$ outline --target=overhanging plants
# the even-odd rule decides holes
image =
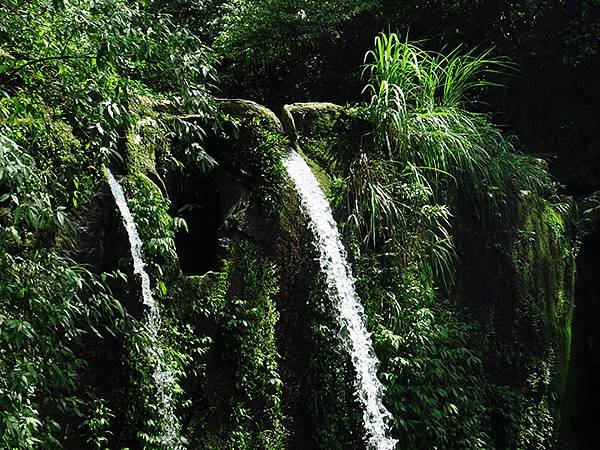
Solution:
[[[375,48],[366,54],[364,72],[370,78],[364,90],[370,97],[368,109],[372,124],[374,146],[362,152],[352,165],[348,175],[348,226],[367,247],[396,252],[402,261],[413,260],[415,256],[432,269],[437,278],[446,284],[451,280],[453,249],[450,227],[452,212],[457,206],[458,197],[469,200],[477,214],[483,218],[496,212],[501,204],[524,189],[544,195],[555,192],[556,185],[539,161],[517,152],[513,139],[504,135],[485,114],[468,110],[480,89],[500,86],[492,77],[513,70],[513,65],[507,59],[491,57],[491,49],[478,54],[473,51],[464,51],[459,47],[445,54],[426,51],[393,33],[382,33],[375,38]]]
[[[405,164],[410,163],[427,173],[427,178],[438,195],[452,183],[468,183],[483,207],[484,199],[513,193],[518,190],[525,189],[543,193],[551,192],[556,187],[543,167],[535,160],[520,154],[516,149],[512,138],[504,136],[498,127],[494,126],[487,115],[467,110],[468,106],[474,102],[473,98],[481,88],[502,86],[488,78],[512,71],[515,66],[505,59],[491,57],[491,49],[477,55],[472,51],[462,52],[460,46],[446,54],[425,51],[392,33],[376,36],[375,49],[366,53],[364,73],[369,74],[369,81],[364,90],[370,97],[370,112],[374,130],[374,137],[380,153],[388,158]]]

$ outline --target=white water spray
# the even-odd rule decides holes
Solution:
[[[320,266],[326,277],[326,290],[337,311],[339,320],[347,335],[345,342],[357,374],[356,392],[363,406],[363,416],[367,445],[370,450],[393,450],[398,442],[391,437],[388,423],[393,418],[382,403],[382,386],[377,377],[376,370],[377,360],[373,350],[370,335],[364,326],[364,311],[354,287],[355,283],[339,233],[328,202],[320,188],[317,180],[307,164],[295,151],[289,151],[284,160],[284,164],[290,177],[293,181],[302,203],[309,217],[309,226],[315,236],[315,243],[320,255]]]
[[[160,444],[166,448],[173,449],[181,448],[178,438],[179,432],[179,423],[175,414],[173,400],[171,394],[175,380],[172,373],[166,365],[163,351],[159,339],[159,332],[161,325],[161,319],[159,310],[153,298],[150,285],[150,280],[145,268],[142,256],[142,242],[138,234],[136,226],[126,201],[122,188],[109,169],[105,168],[107,178],[110,188],[123,220],[129,240],[134,269],[134,274],[138,274],[141,278],[143,304],[147,307],[146,321],[150,335],[153,355],[155,362],[153,377],[157,390],[158,411],[161,416],[161,425]]]

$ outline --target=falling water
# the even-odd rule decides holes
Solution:
[[[304,160],[293,150],[283,160],[287,171],[294,183],[303,205],[309,217],[309,226],[315,236],[315,244],[320,254],[320,266],[326,277],[327,293],[336,308],[339,319],[347,334],[345,342],[357,374],[356,386],[357,394],[363,406],[363,417],[368,448],[372,450],[390,450],[395,448],[396,440],[391,438],[388,423],[393,418],[382,403],[382,386],[376,375],[377,360],[373,350],[370,335],[364,326],[364,311],[354,287],[354,280],[339,233],[328,202],[320,188],[317,180]]]
[[[162,348],[159,341],[159,332],[161,325],[160,313],[152,295],[149,276],[145,270],[142,255],[142,242],[138,234],[136,226],[126,201],[123,190],[108,168],[105,168],[108,182],[114,198],[123,219],[129,240],[134,269],[134,274],[138,274],[141,278],[143,304],[147,307],[146,320],[150,336],[153,355],[155,362],[153,377],[157,390],[158,411],[161,416],[161,428],[160,443],[166,448],[173,449],[180,448],[178,437],[179,433],[179,424],[174,409],[173,400],[171,394],[175,380],[172,373],[166,365]]]

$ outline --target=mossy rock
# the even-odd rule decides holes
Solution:
[[[497,441],[505,446],[522,445],[526,435],[545,436],[545,445],[554,441],[559,426],[561,406],[565,390],[571,346],[571,332],[574,303],[575,259],[576,250],[573,229],[569,218],[547,200],[532,192],[522,191],[494,218],[488,218],[486,223],[463,212],[457,219],[456,231],[458,255],[456,296],[467,317],[476,319],[480,326],[479,346],[482,353],[486,377],[497,390],[493,402],[503,405],[503,417],[494,424]]]
[[[162,133],[154,123],[150,122],[144,122],[135,129],[130,131],[127,138],[125,159],[126,163],[127,173],[131,175],[138,173],[149,174],[151,173],[157,176],[156,165],[156,146],[160,145],[158,141]]]
[[[598,443],[597,418],[600,413],[600,386],[598,382],[600,378],[600,330],[598,326],[600,319],[600,277],[598,277],[598,268],[600,264],[600,190],[579,202],[578,242],[579,250],[577,257],[577,275],[575,289],[575,308],[572,328],[573,332],[566,396],[563,411],[560,448],[574,450],[579,449],[596,448]]]
[[[252,101],[240,99],[217,99],[217,105],[222,112],[236,118],[251,119],[256,119],[262,123],[264,127],[273,132],[282,132],[283,130],[281,123],[275,114],[268,108]]]
[[[143,174],[152,180],[159,188],[162,194],[167,196],[166,186],[157,169],[157,154],[170,153],[172,143],[159,122],[161,115],[169,104],[167,101],[154,100],[146,97],[137,97],[133,109],[139,118],[135,124],[128,130],[125,148],[125,166],[127,175]]]
[[[216,102],[223,115],[222,128],[208,133],[204,143],[207,153],[216,160],[218,164],[215,170],[223,172],[248,186],[257,195],[260,202],[274,212],[280,209],[282,198],[281,186],[285,183],[285,172],[282,162],[283,155],[289,149],[289,142],[283,132],[281,124],[275,115],[267,108],[251,101],[235,99],[220,99]],[[204,119],[199,116],[185,116],[181,119],[192,122],[201,123]]]
[[[284,127],[294,145],[306,155],[324,169],[330,177],[343,176],[347,171],[350,163],[360,151],[371,145],[371,126],[367,118],[364,109],[349,106],[345,107],[331,103],[295,103],[284,106],[281,118]]]
[[[565,218],[547,201],[530,192],[522,192],[517,204],[520,227],[515,230],[512,241],[511,258],[514,271],[518,310],[522,317],[517,316],[518,325],[522,326],[522,334],[533,332],[529,341],[534,357],[554,353],[557,378],[555,386],[556,392],[560,398],[564,390],[571,344],[571,325],[574,305],[575,255],[574,243]]]

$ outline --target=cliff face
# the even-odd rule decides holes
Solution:
[[[580,249],[577,258],[577,277],[575,285],[576,306],[573,321],[572,349],[570,362],[563,422],[561,432],[563,447],[569,449],[592,448],[598,443],[595,419],[598,415],[600,406],[600,391],[598,383],[600,376],[600,334],[598,330],[598,321],[600,317],[600,279],[598,275],[600,248],[600,196],[597,192],[579,203],[580,215],[578,238]]]
[[[282,276],[287,276],[280,263],[298,245],[293,238],[301,232],[283,226],[289,216],[302,217],[283,178],[281,156],[287,145],[278,120],[266,109],[249,102],[221,102],[221,110],[228,115],[227,129],[218,130],[207,137],[206,144],[216,161],[207,166],[194,160],[185,142],[167,138],[157,122],[168,120],[178,121],[182,126],[202,119],[193,116],[169,117],[159,105],[145,104],[140,121],[128,137],[121,180],[144,245],[146,265],[163,318],[162,338],[169,365],[177,378],[177,391],[173,392],[184,435],[192,448],[283,448],[288,434],[283,422],[283,410],[289,406],[282,387],[294,385],[287,382],[278,347],[280,310],[284,308],[286,289],[281,289]],[[137,445],[140,429],[150,437],[155,430],[143,422],[155,414],[147,409],[153,389],[146,385],[146,366],[133,356],[139,347],[118,339],[101,351],[91,350],[85,383],[112,409],[110,446]],[[85,224],[79,236],[77,259],[91,266],[98,273],[119,270],[128,275],[126,280],[117,278],[109,282],[113,293],[132,315],[141,320],[143,314],[137,279],[132,277],[127,240],[109,191],[101,189],[80,219]],[[88,345],[102,347],[103,341],[92,340]],[[287,213],[278,213],[286,198]]]
[[[219,106],[226,119],[222,128],[208,134],[204,146],[217,163],[209,169],[190,160],[185,165],[175,162],[188,159],[184,142],[165,138],[157,124],[164,112],[159,105],[149,105],[138,129],[129,135],[121,178],[144,245],[146,263],[163,316],[163,339],[181,390],[175,394],[183,433],[192,448],[352,448],[361,446],[360,416],[352,394],[353,383],[348,358],[341,346],[337,326],[323,293],[315,250],[294,190],[284,177],[280,159],[289,146],[278,119],[265,107],[243,100],[221,100]],[[80,219],[86,224],[79,236],[78,260],[92,266],[98,272],[120,269],[129,279],[110,281],[113,292],[132,314],[142,320],[143,314],[136,278],[132,276],[126,237],[108,190],[100,190]],[[144,399],[135,399],[136,385],[143,385],[143,368],[130,362],[131,353],[117,341],[96,360],[91,356],[88,384],[114,408],[112,445],[137,442],[131,430],[148,428],[128,418],[133,410],[144,418]],[[192,124],[202,121],[202,117],[188,116],[173,119]]]
[[[521,196],[499,217],[487,224],[479,223],[469,218],[457,226],[458,256],[456,298],[461,309],[476,320],[481,326],[480,346],[487,376],[496,389],[498,408],[496,430],[500,449],[509,444],[505,437],[518,431],[508,429],[511,416],[520,416],[522,420],[540,421],[539,427],[555,435],[560,422],[571,349],[572,321],[574,305],[575,259],[574,231],[568,220],[545,200],[525,191]]]

